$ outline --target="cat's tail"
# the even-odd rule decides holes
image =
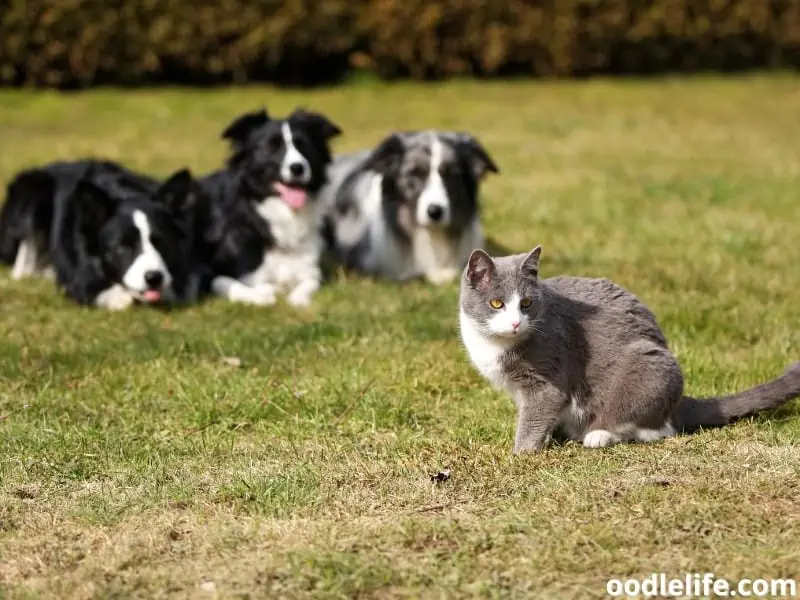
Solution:
[[[719,398],[699,399],[683,397],[673,417],[676,430],[685,433],[690,433],[702,427],[720,427],[746,416],[752,415],[762,411],[775,408],[792,399],[800,396],[800,360],[786,369],[782,375],[772,380],[741,392]]]

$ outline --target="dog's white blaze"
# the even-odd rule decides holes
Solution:
[[[141,251],[127,270],[122,279],[122,283],[127,289],[137,292],[144,292],[148,287],[145,278],[145,274],[150,271],[162,272],[163,278],[162,288],[166,289],[171,285],[172,281],[171,275],[161,255],[153,245],[150,239],[151,233],[151,227],[146,215],[141,210],[135,210],[132,217],[134,225],[138,229],[141,240]]]
[[[306,158],[299,152],[294,144],[292,132],[289,123],[283,123],[282,128],[282,132],[285,148],[285,154],[281,165],[280,176],[285,183],[295,182],[299,182],[304,184],[308,183],[311,177],[311,171],[310,166]],[[302,174],[298,176],[293,175],[290,169],[292,164],[301,164],[303,168]]]
[[[515,293],[511,299],[500,309],[496,310],[496,314],[489,319],[488,324],[489,329],[493,334],[504,337],[516,337],[526,329],[527,325],[527,317],[521,313],[519,305],[520,300],[519,295]],[[513,325],[514,323],[518,324],[516,330]]]
[[[443,150],[441,142],[435,133],[431,133],[430,171],[428,179],[417,203],[416,217],[417,223],[421,226],[435,225],[446,226],[450,223],[451,215],[450,201],[443,181],[439,171],[442,161]],[[435,206],[441,208],[443,212],[440,220],[433,222],[428,213],[429,208]]]

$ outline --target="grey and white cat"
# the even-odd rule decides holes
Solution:
[[[582,442],[585,447],[598,448],[624,441],[650,442],[703,427],[723,426],[738,418],[776,407],[800,394],[800,361],[792,365],[778,378],[745,391],[724,397],[699,400],[685,396],[683,374],[652,312],[636,296],[609,280],[563,276],[545,279],[538,278],[541,249],[539,245],[529,253],[492,259],[484,250],[474,250],[463,273],[460,297],[460,334],[473,364],[492,384],[510,393],[519,411],[514,452],[540,451],[553,435]]]

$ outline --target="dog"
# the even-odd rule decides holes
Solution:
[[[53,230],[53,220],[56,205],[62,205],[84,175],[91,169],[93,181],[107,190],[112,195],[119,198],[132,194],[155,193],[159,183],[154,179],[127,169],[121,165],[112,161],[93,159],[83,159],[72,161],[59,161],[23,170],[16,175],[7,186],[6,199],[0,211],[0,263],[12,266],[11,277],[16,280],[37,276],[55,277],[50,254],[50,235]]]
[[[200,183],[209,202],[203,218],[205,222],[203,261],[211,275],[210,293],[235,302],[267,306],[276,302],[278,293],[285,294],[289,303],[296,306],[308,306],[322,282],[320,260],[324,245],[322,235],[322,212],[315,197],[326,180],[326,167],[331,162],[330,140],[341,133],[340,128],[323,115],[298,108],[287,117],[278,119],[270,117],[265,108],[238,116],[223,132],[221,137],[230,143],[230,154],[225,168],[201,179]]]
[[[134,304],[164,305],[192,301],[199,293],[201,268],[195,266],[194,203],[202,191],[187,169],[179,170],[160,185],[153,179],[136,174],[112,162],[88,159],[71,163],[55,163],[23,172],[9,186],[10,193],[0,219],[4,260],[13,261],[16,277],[39,274],[43,268],[52,269],[57,285],[77,304],[121,311]]]
[[[342,155],[334,159],[328,174],[329,183],[322,191],[322,200],[326,207],[325,238],[336,259],[346,267],[377,276],[399,281],[421,277],[436,285],[452,281],[459,275],[472,250],[483,246],[484,241],[480,223],[478,197],[479,186],[487,173],[499,173],[498,167],[478,140],[468,133],[430,131],[391,133],[372,151]]]

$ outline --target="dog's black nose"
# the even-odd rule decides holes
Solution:
[[[444,216],[444,207],[437,205],[430,205],[427,210],[428,215],[432,221],[440,221]]]
[[[301,162],[297,162],[289,164],[289,169],[292,176],[297,177],[304,175],[305,171],[305,167]]]
[[[160,288],[164,280],[164,274],[160,271],[148,271],[144,273],[144,278],[146,283],[150,289],[156,289]]]

